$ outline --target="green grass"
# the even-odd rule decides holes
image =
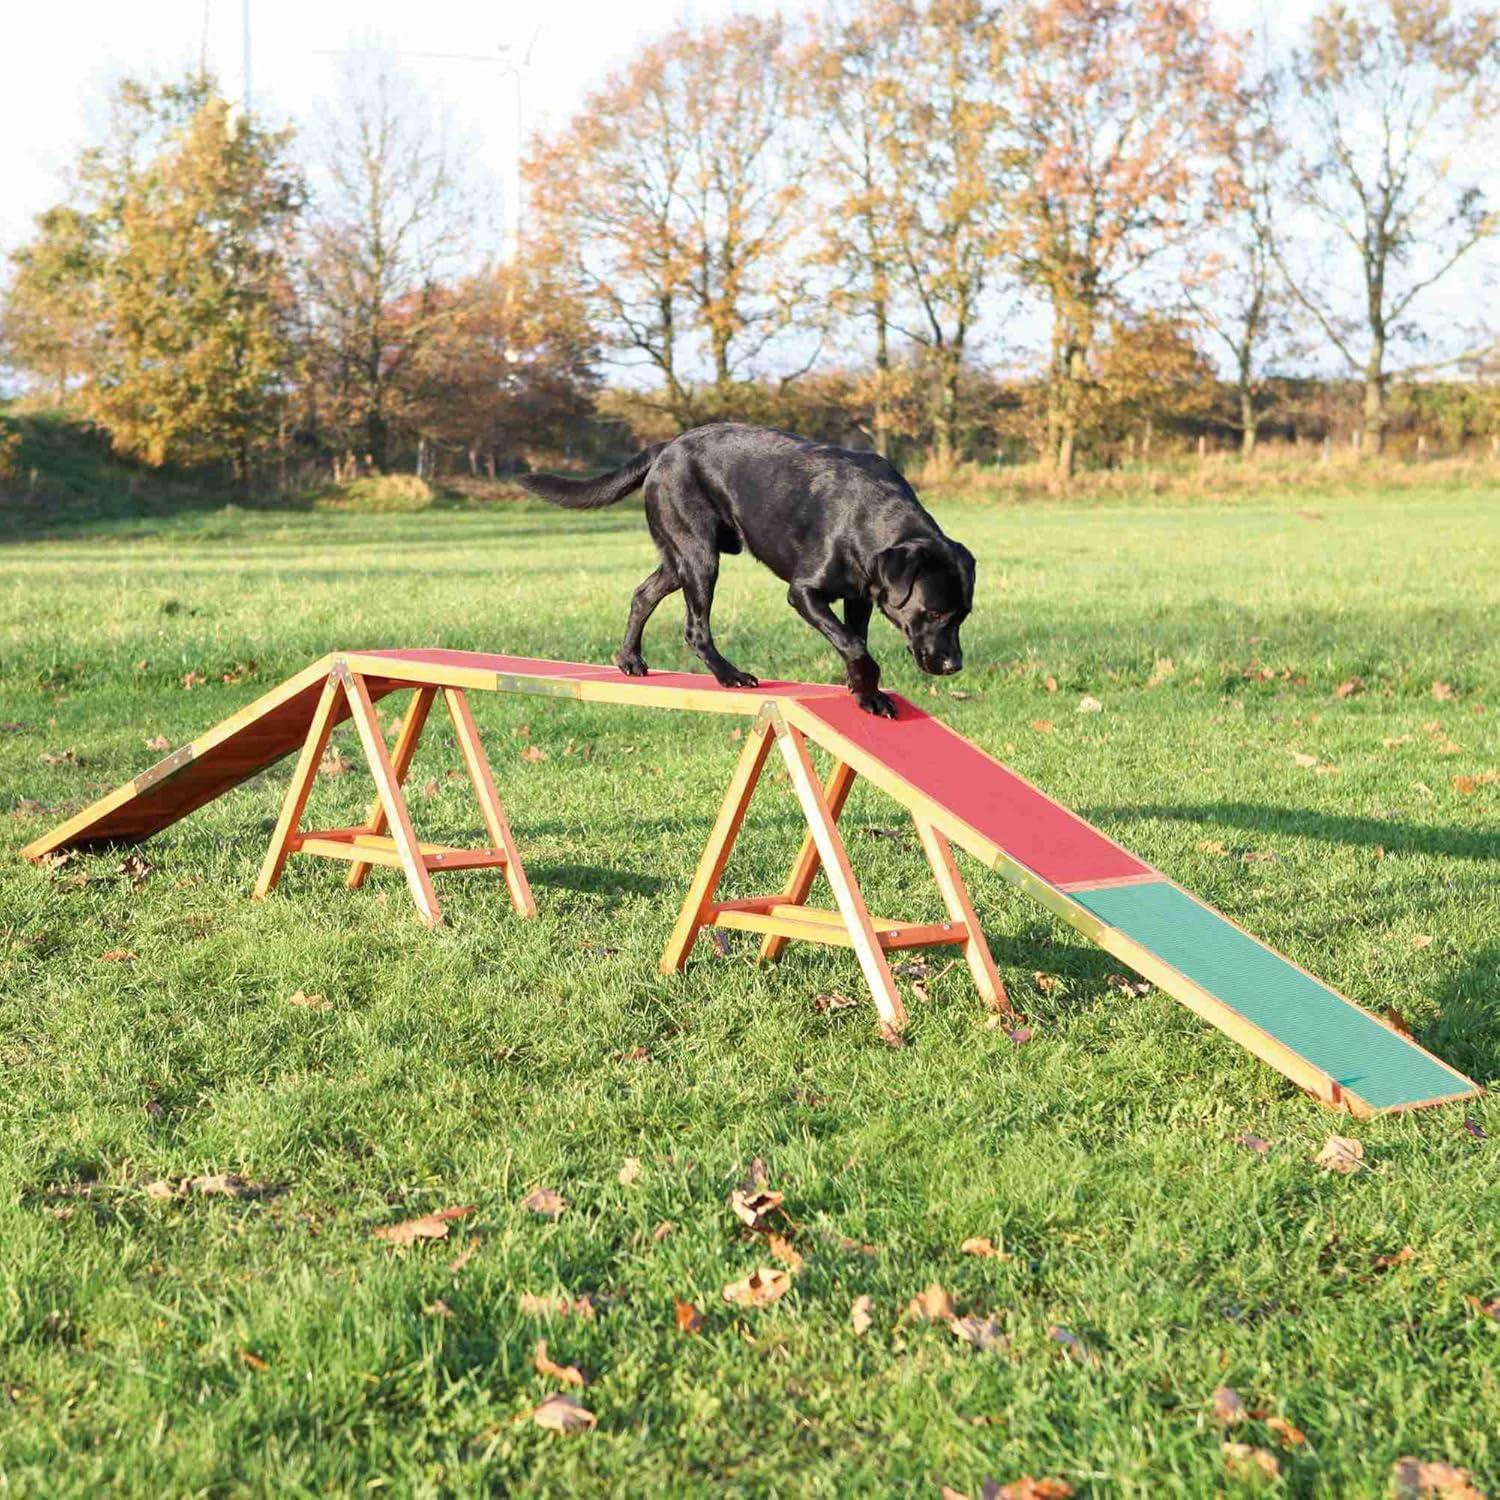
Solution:
[[[1054,1473],[1089,1495],[1232,1493],[1210,1395],[1222,1383],[1308,1435],[1281,1456],[1287,1494],[1386,1495],[1398,1455],[1449,1460],[1500,1488],[1500,1324],[1474,1304],[1499,1299],[1500,1112],[1491,1102],[1357,1125],[1327,1113],[1163,995],[1127,999],[1107,983],[1115,964],[989,874],[969,873],[996,954],[1036,1034],[1023,1046],[988,1028],[960,966],[911,997],[913,1045],[883,1046],[869,1007],[817,1011],[819,993],[863,994],[849,954],[798,949],[761,971],[748,938],[668,979],[655,964],[736,752],[725,720],[476,694],[475,707],[538,894],[539,920],[517,922],[493,872],[445,879],[446,928],[426,933],[389,871],[350,895],[332,864],[296,861],[273,900],[246,899],[290,768],[283,765],[143,846],[152,874],[135,890],[108,852],[48,872],[0,859],[0,1488],[48,1495],[226,1493],[890,1493]],[[1399,1010],[1423,1042],[1486,1084],[1500,1075],[1500,785],[1455,786],[1500,764],[1500,525],[1492,492],[1448,490],[1346,500],[1242,499],[1233,506],[939,507],[982,566],[961,697],[929,693],[884,626],[875,627],[890,681],[1350,997]],[[412,514],[202,511],[10,545],[0,556],[0,764],[10,850],[154,759],[146,738],[183,743],[331,647],[430,644],[606,660],[651,553],[638,515],[474,506]],[[747,669],[827,678],[833,663],[762,569],[731,560],[720,592],[719,641]],[[724,1202],[757,1154],[781,1192],[805,1266],[778,1306],[740,1314],[719,1291],[767,1259]],[[900,821],[875,793],[859,792],[846,815],[872,908],[910,918],[938,909],[915,843],[871,836]],[[741,893],[779,883],[800,831],[783,781],[767,782],[729,875]],[[450,733],[436,722],[413,778],[422,829],[466,840],[477,831]],[[535,1339],[590,1373],[591,1434],[545,1433],[525,1416],[551,1385],[531,1368]],[[901,1314],[931,1280],[1010,1336],[989,1354]],[[260,1201],[151,1199],[147,1182],[231,1171],[275,1187]],[[462,1203],[477,1209],[445,1242],[398,1253],[371,1235],[376,1226]],[[358,817],[372,790],[362,770],[317,785],[318,821]],[[1368,1169],[1339,1178],[1311,1162],[1331,1131],[1361,1139]],[[674,600],[647,634],[654,666],[688,666]],[[594,1320],[523,1315],[521,1293],[593,1297]],[[521,1207],[538,1183],[571,1200],[555,1225]],[[676,1331],[675,1298],[704,1310],[701,1335]],[[990,1236],[1004,1258],[961,1255],[967,1236]],[[857,1339],[848,1313],[868,1295],[875,1324]],[[1082,1338],[1090,1358],[1068,1360],[1052,1327]],[[1230,1436],[1277,1447],[1260,1419]]]

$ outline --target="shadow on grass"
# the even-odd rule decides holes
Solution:
[[[1166,805],[1091,807],[1082,814],[1093,822],[1140,820],[1180,821],[1200,825],[1227,825],[1260,832],[1312,838],[1334,843],[1384,847],[1389,853],[1419,853],[1478,860],[1500,859],[1500,831],[1409,824],[1399,820],[1322,813],[1299,807],[1286,807],[1236,802],[1192,806]]]
[[[1481,1082],[1500,1076],[1500,944],[1490,944],[1471,956],[1464,967],[1445,982],[1437,997],[1441,1014],[1427,1034],[1417,1039],[1452,1065]]]
[[[628,895],[653,895],[665,888],[668,882],[664,879],[614,867],[577,864],[529,862],[526,867],[529,880],[538,887],[559,887],[591,894]]]

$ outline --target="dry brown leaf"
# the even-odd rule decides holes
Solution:
[[[343,755],[337,746],[330,745],[326,751],[318,767],[318,775],[336,777],[347,774],[353,767],[353,762]]]
[[[430,799],[438,796],[441,790],[440,785],[436,778],[431,778],[422,786],[422,792],[424,796]]]
[[[1228,1426],[1242,1422],[1247,1418],[1248,1413],[1241,1397],[1232,1387],[1218,1386],[1212,1394],[1215,1416],[1220,1425]]]
[[[590,1429],[596,1425],[597,1419],[594,1414],[586,1409],[573,1397],[555,1392],[543,1400],[532,1412],[532,1419],[538,1425],[547,1429],[570,1434]]]
[[[957,1315],[956,1309],[949,1295],[939,1282],[933,1281],[926,1289],[908,1302],[907,1315],[921,1321],[933,1322],[954,1320]]]
[[[781,1208],[784,1198],[782,1194],[762,1187],[752,1191],[740,1187],[733,1190],[729,1196],[729,1205],[737,1217],[754,1231],[765,1231],[765,1217]]]
[[[205,675],[195,670],[191,670],[181,678],[181,685],[184,690],[190,690],[196,686],[205,684],[208,680]]]
[[[1263,1138],[1251,1132],[1243,1132],[1235,1137],[1236,1143],[1248,1150],[1261,1155],[1267,1154],[1270,1149],[1270,1143]]]
[[[630,1186],[637,1182],[641,1176],[642,1166],[640,1159],[634,1156],[625,1158],[616,1177],[621,1186]]]
[[[184,1195],[219,1196],[240,1200],[264,1197],[271,1190],[267,1184],[248,1180],[235,1173],[225,1173],[197,1177],[184,1180],[180,1189]]]
[[[1153,987],[1150,982],[1142,978],[1118,973],[1112,973],[1106,976],[1106,982],[1108,986],[1129,997],[1142,997],[1151,993]]]
[[[172,748],[171,742],[164,735],[157,735],[144,742],[146,748],[159,752],[169,752]]]
[[[520,757],[524,762],[537,763],[545,761],[549,758],[547,751],[538,745],[532,744],[526,744],[520,752]]]
[[[1279,1416],[1270,1416],[1265,1419],[1265,1427],[1276,1436],[1284,1446],[1292,1447],[1305,1445],[1307,1441],[1305,1434],[1288,1420]]]
[[[1054,732],[1055,727],[1052,721],[1043,719],[1039,719],[1031,721],[1030,727],[1036,732],[1040,734],[1050,734]]]
[[[399,1247],[409,1246],[419,1240],[433,1240],[447,1238],[450,1223],[463,1219],[476,1211],[475,1205],[466,1205],[442,1210],[395,1224],[377,1227],[373,1232],[374,1236]]]
[[[784,1236],[772,1233],[768,1238],[767,1247],[772,1257],[788,1267],[793,1272],[800,1270],[804,1264],[804,1259]]]
[[[319,993],[309,994],[300,989],[288,998],[288,1003],[293,1006],[318,1010],[329,1009],[329,1003],[323,995]]]
[[[521,1206],[539,1216],[555,1221],[561,1217],[569,1205],[568,1200],[555,1190],[538,1186],[532,1189],[522,1201]]]
[[[1411,1246],[1405,1245],[1398,1252],[1378,1254],[1372,1257],[1372,1269],[1378,1272],[1390,1270],[1405,1264],[1415,1259],[1416,1252]]]
[[[1358,1140],[1334,1135],[1329,1137],[1315,1159],[1315,1163],[1325,1170],[1346,1174],[1358,1171],[1363,1165],[1363,1146]]]
[[[255,1371],[262,1372],[269,1369],[269,1364],[265,1359],[246,1349],[241,1348],[238,1353],[242,1362]]]
[[[958,1339],[985,1353],[1005,1346],[1010,1342],[1000,1324],[992,1317],[969,1316],[950,1320],[950,1329]]]
[[[1289,752],[1297,766],[1304,768],[1312,768],[1318,766],[1320,762],[1320,757],[1311,754],[1294,750]]]
[[[426,1305],[423,1310],[427,1315],[447,1319],[453,1317],[453,1311],[443,1298],[437,1298],[431,1303]]]
[[[1201,840],[1197,846],[1200,851],[1215,855],[1223,855],[1227,853],[1227,846],[1222,839]]]
[[[1457,696],[1454,689],[1448,682],[1440,680],[1434,680],[1431,685],[1431,696],[1438,701],[1451,701]]]
[[[832,1011],[856,1007],[858,1001],[842,993],[820,994],[814,997],[813,1006],[818,1013],[826,1013]]]
[[[870,1312],[871,1298],[867,1295],[861,1295],[851,1303],[850,1316],[851,1326],[855,1337],[862,1337],[871,1328],[873,1320]]]
[[[1242,1442],[1225,1442],[1222,1449],[1226,1466],[1233,1475],[1242,1478],[1251,1478],[1257,1475],[1270,1479],[1280,1477],[1280,1462],[1278,1458],[1266,1450]]]
[[[99,962],[130,962],[138,959],[138,954],[132,950],[124,948],[113,948],[99,955]]]
[[[961,1253],[978,1257],[996,1257],[998,1253],[991,1239],[987,1237],[972,1237],[963,1241],[960,1247]]]
[[[1033,983],[1038,990],[1043,993],[1050,993],[1057,990],[1062,983],[1057,977],[1049,975],[1041,971],[1034,971],[1033,976]]]
[[[1079,699],[1077,706],[1077,713],[1095,713],[1102,712],[1103,708],[1102,702],[1092,695],[1086,694]]]
[[[1408,1456],[1399,1459],[1393,1469],[1393,1493],[1397,1500],[1485,1500],[1483,1494],[1473,1483],[1468,1471],[1442,1461],[1424,1461]]]
[[[674,1302],[676,1326],[681,1333],[695,1335],[701,1332],[704,1320],[701,1312],[692,1302],[679,1299]]]
[[[131,853],[125,857],[117,868],[116,873],[125,876],[133,889],[137,889],[144,884],[152,872],[152,868],[140,853]]]
[[[1055,693],[1058,689],[1056,678],[1048,674],[1043,681],[1044,690],[1049,693]]]
[[[590,1296],[585,1294],[573,1299],[563,1295],[552,1297],[523,1293],[518,1295],[518,1309],[523,1316],[554,1316],[565,1317],[575,1315],[584,1321],[592,1321],[595,1315],[595,1309]]]
[[[1175,674],[1175,666],[1173,660],[1168,657],[1156,658],[1152,672],[1145,685],[1149,688],[1155,688]]]
[[[674,1221],[667,1220],[657,1225],[652,1234],[653,1241],[659,1243],[669,1235],[675,1226]]]
[[[1360,693],[1365,689],[1365,683],[1361,677],[1356,676],[1339,684],[1334,690],[1333,696],[1337,699],[1347,699]]]
[[[1054,1477],[1034,1478],[1026,1474],[1004,1485],[998,1486],[992,1481],[986,1481],[981,1492],[981,1500],[1068,1500],[1074,1493],[1073,1488],[1064,1480]]]
[[[587,1382],[585,1377],[575,1365],[559,1365],[549,1357],[546,1339],[537,1339],[533,1360],[534,1366],[538,1373],[545,1377],[554,1379],[565,1385],[583,1387]]]
[[[723,1300],[728,1303],[755,1308],[765,1307],[779,1300],[790,1289],[792,1282],[789,1272],[773,1267],[763,1267],[738,1281],[726,1285],[722,1291]]]

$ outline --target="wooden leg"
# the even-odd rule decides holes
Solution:
[[[816,844],[810,831],[804,835],[801,847],[793,864],[784,893],[785,902],[794,905],[805,904],[821,864]],[[832,820],[837,823],[857,774],[845,762],[835,760],[824,787],[824,797]],[[761,944],[759,958],[763,961],[776,961],[784,950],[790,938],[780,934],[767,934]]]
[[[964,925],[968,935],[964,948],[964,954],[978,992],[990,1010],[1005,1014],[1014,1013],[1005,988],[995,966],[948,841],[927,819],[914,814],[916,829],[950,919]]]
[[[788,726],[778,726],[777,739],[823,866],[883,1024],[899,1033],[906,1025],[906,1013],[893,976],[879,943],[870,917],[800,731]]]
[[[376,717],[374,707],[362,677],[343,669],[343,679],[351,710],[377,790],[385,807],[391,834],[414,901],[424,921],[433,926],[442,923],[441,910],[423,859],[394,768]]]
[[[433,686],[421,686],[415,690],[401,727],[391,759],[397,785],[403,786],[437,691]],[[378,796],[372,804],[365,827],[370,834],[379,835],[385,832],[387,820],[384,804]],[[362,886],[372,866],[368,862],[360,861],[352,865],[345,882],[351,891]]]
[[[253,891],[253,899],[261,899],[277,886],[290,851],[290,843],[296,833],[330,734],[340,688],[339,679],[330,674],[318,703],[282,805],[275,830]]]
[[[714,894],[769,752],[772,736],[770,725],[758,720],[751,728],[728,789],[660,963],[661,972],[669,973],[683,968],[712,905]]]
[[[503,869],[514,908],[521,917],[536,917],[537,908],[524,872],[522,861],[496,788],[465,693],[460,689],[449,687],[443,690],[446,705],[454,725],[460,748],[479,803],[490,845],[504,853],[506,860]]]

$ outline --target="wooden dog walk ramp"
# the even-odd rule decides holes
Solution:
[[[955,845],[1032,895],[1066,922],[1324,1102],[1364,1116],[1475,1096],[1479,1087],[1379,1018],[1344,998],[1213,910],[943,724],[899,697],[894,721],[864,715],[841,686],[771,682],[752,689],[725,689],[698,673],[626,677],[612,667],[433,649],[337,653],[323,659],[21,851],[33,861],[70,848],[144,839],[290,754],[301,752],[255,893],[272,890],[290,853],[344,859],[356,888],[373,862],[400,867],[424,920],[442,920],[429,875],[438,870],[493,866],[503,869],[516,911],[529,916],[536,908],[464,694],[470,691],[501,691],[731,715],[751,720],[741,757],[662,960],[664,970],[682,968],[704,926],[759,933],[762,958],[774,959],[791,939],[852,947],[885,1023],[898,1030],[905,1018],[886,954],[899,949],[950,944],[961,949],[984,1001],[1004,1010],[1005,993],[951,851]],[[836,824],[854,778],[863,777],[907,808],[942,899],[947,920],[909,923],[870,915]],[[486,849],[466,850],[419,842],[401,788],[429,711],[440,694],[453,721],[490,841]],[[771,749],[779,750],[807,825],[807,835],[781,892],[720,900],[716,888]],[[307,832],[299,824],[330,729],[353,716],[379,795],[360,827]],[[388,751],[372,704],[401,688],[414,694],[394,749]],[[805,904],[820,867],[834,892],[836,910],[820,910]],[[834,761],[825,784],[813,772],[808,745],[820,746]]]

